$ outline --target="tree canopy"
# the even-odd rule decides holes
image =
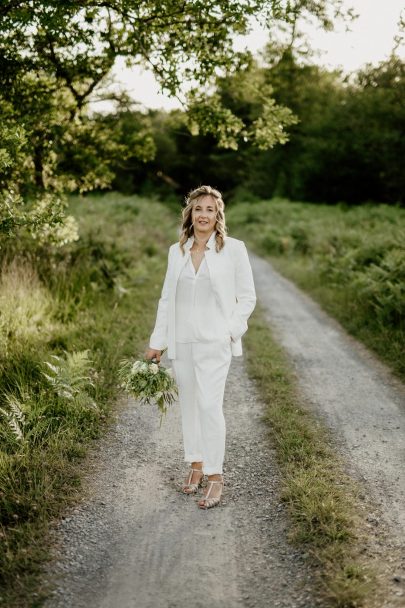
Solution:
[[[11,235],[20,228],[28,229],[40,239],[41,232],[49,238],[49,226],[63,223],[62,193],[72,191],[107,187],[113,178],[114,157],[124,159],[136,153],[143,161],[151,160],[155,150],[146,118],[138,117],[138,126],[126,139],[106,131],[102,121],[94,121],[88,113],[88,101],[107,79],[117,57],[124,57],[129,65],[141,64],[152,70],[161,87],[172,95],[179,95],[184,81],[194,83],[194,90],[185,101],[185,109],[188,113],[187,124],[192,133],[213,134],[219,145],[234,149],[246,141],[263,149],[287,141],[286,131],[296,120],[288,107],[276,102],[270,85],[257,93],[255,109],[246,122],[223,105],[212,85],[220,74],[234,75],[249,64],[249,54],[234,51],[234,35],[247,33],[252,17],[269,25],[292,22],[300,15],[306,13],[315,16],[323,27],[330,27],[335,14],[342,10],[343,0],[163,0],[96,0],[36,1],[4,0],[0,7],[1,40],[0,45],[0,108],[2,115],[2,142],[0,152],[0,182],[1,232]],[[124,94],[120,101],[129,103]]]
[[[404,201],[405,186],[403,169],[405,110],[403,102],[405,80],[404,62],[395,54],[378,65],[366,65],[359,72],[344,76],[339,70],[328,71],[314,64],[297,62],[293,54],[286,52],[274,60],[275,52],[271,47],[267,62],[252,61],[251,65],[235,74],[217,79],[216,94],[222,105],[246,124],[252,123],[260,112],[262,92],[271,87],[277,104],[291,109],[298,120],[290,126],[286,144],[264,149],[241,141],[237,150],[218,148],[212,135],[200,133],[192,138],[187,129],[187,115],[179,110],[168,113],[152,111],[148,115],[156,148],[154,158],[142,164],[133,157],[115,168],[114,188],[131,192],[148,192],[154,188],[166,196],[173,191],[177,196],[197,183],[204,183],[215,176],[215,185],[225,193],[227,200],[237,197],[246,201],[280,196],[295,200],[335,203],[341,201],[351,204],[373,201],[393,204]],[[137,112],[124,111],[101,119],[114,131],[131,130],[130,123],[140,120]]]

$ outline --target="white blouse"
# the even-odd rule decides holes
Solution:
[[[230,341],[230,334],[224,316],[213,291],[208,266],[204,255],[196,274],[190,253],[188,253],[189,258],[184,265],[179,277],[176,292],[175,308],[176,318],[175,334],[177,342],[219,341],[226,340]]]

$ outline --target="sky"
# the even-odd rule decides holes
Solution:
[[[308,36],[311,47],[316,53],[312,61],[331,69],[340,67],[347,73],[358,69],[368,62],[375,64],[389,56],[393,46],[394,37],[398,32],[398,24],[401,12],[404,5],[402,0],[345,0],[346,6],[352,6],[359,17],[349,25],[351,31],[346,31],[347,23],[336,23],[334,32],[326,32],[307,24],[303,28]],[[180,107],[179,101],[160,92],[152,74],[138,67],[126,68],[123,60],[118,60],[114,68],[113,76],[116,84],[113,88],[124,89],[145,108],[162,108],[168,110]],[[257,25],[249,35],[236,40],[236,46],[241,49],[246,46],[254,53],[260,52],[268,40],[268,34]],[[99,111],[107,111],[113,108],[106,102],[100,102],[95,109]],[[404,54],[404,48],[400,54]]]

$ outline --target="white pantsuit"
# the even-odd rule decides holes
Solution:
[[[184,461],[189,462],[203,462],[203,472],[208,475],[222,472],[225,449],[225,421],[223,413],[223,399],[226,380],[232,356],[230,341],[214,342],[200,342],[176,343],[178,356],[173,362],[174,373],[179,390],[179,400],[181,409],[184,453]]]
[[[184,449],[184,457],[187,462],[202,461],[204,474],[222,473],[226,433],[223,412],[223,399],[226,380],[232,356],[242,355],[241,337],[247,329],[247,320],[255,306],[256,297],[251,268],[244,242],[225,236],[223,249],[215,251],[215,230],[207,243],[206,252],[196,273],[189,253],[195,237],[190,237],[185,245],[185,256],[181,252],[179,242],[172,245],[169,251],[168,266],[157,313],[155,327],[149,342],[150,348],[161,350],[168,347],[168,356],[172,361],[174,373],[179,390],[179,400],[181,409]]]

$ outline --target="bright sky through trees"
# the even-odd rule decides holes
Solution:
[[[303,28],[307,34],[312,48],[316,52],[312,61],[331,69],[340,67],[346,72],[356,70],[368,62],[375,64],[389,55],[394,45],[394,38],[399,32],[398,25],[403,4],[403,0],[390,0],[384,3],[379,0],[346,0],[347,6],[352,6],[359,17],[349,25],[351,31],[346,31],[346,24],[337,22],[335,32],[326,32],[316,27],[305,24]],[[120,58],[117,63],[113,73],[120,88],[128,91],[133,98],[142,103],[145,107],[171,109],[180,106],[178,101],[161,93],[151,72],[146,72],[139,68],[133,68],[129,69],[124,66],[124,60]],[[237,45],[242,48],[246,46],[253,52],[258,51],[265,45],[268,39],[268,34],[259,27],[255,27],[251,34],[237,41]],[[94,109],[107,110],[111,108],[110,103],[96,103]]]

